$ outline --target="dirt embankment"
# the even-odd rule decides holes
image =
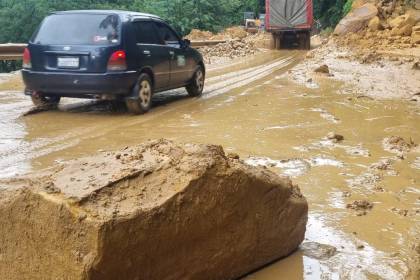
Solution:
[[[342,91],[343,94],[349,94],[348,98],[405,99],[420,104],[420,42],[417,38],[416,28],[420,28],[420,10],[416,10],[405,4],[405,1],[355,1],[353,11],[339,23],[334,34],[319,47],[309,52],[306,60],[291,71],[293,79],[310,87],[317,87],[319,83],[333,78],[347,82],[353,85]]]
[[[334,33],[337,43],[355,50],[358,56],[363,60],[375,61],[387,56],[400,56],[410,58],[415,62],[420,61],[420,7],[415,7],[416,4],[407,4],[407,1],[383,0],[381,1],[356,1],[352,11],[338,24]]]
[[[263,32],[255,34],[251,34],[247,32],[241,27],[236,26],[228,28],[217,34],[207,31],[203,31],[194,29],[186,38],[192,40],[214,40],[216,41],[221,40],[226,41],[213,46],[200,47],[199,50],[203,55],[207,64],[217,63],[240,57],[244,57],[258,53],[269,46],[270,36]]]
[[[7,183],[8,190],[16,190],[2,193],[0,201],[0,275],[6,279],[44,279],[47,274],[49,279],[202,279],[209,277],[217,279],[235,279],[281,257],[287,256],[297,248],[304,238],[308,212],[308,205],[298,188],[287,179],[283,179],[263,168],[256,168],[246,165],[235,155],[226,155],[221,147],[189,144],[179,145],[163,139],[117,152],[104,153],[97,156],[75,160],[25,180],[15,180]]]

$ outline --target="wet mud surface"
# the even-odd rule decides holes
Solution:
[[[248,164],[266,166],[279,174],[290,176],[300,187],[310,204],[310,215],[305,243],[299,251],[289,257],[244,278],[261,280],[282,279],[414,279],[419,271],[417,264],[420,224],[420,149],[415,144],[420,144],[420,110],[417,102],[386,100],[378,101],[367,98],[358,98],[342,92],[357,92],[345,84],[331,79],[321,79],[299,84],[292,81],[290,70],[305,58],[305,52],[264,52],[252,58],[209,68],[204,97],[196,99],[188,98],[184,89],[157,94],[154,99],[155,107],[148,115],[132,116],[106,102],[65,100],[59,109],[22,117],[31,107],[29,99],[23,96],[20,82],[4,82],[0,84],[0,167],[3,171],[0,176],[6,178],[54,166],[59,162],[92,154],[101,151],[116,150],[151,139],[166,138],[183,142],[208,143],[223,145],[226,151],[239,154]],[[394,149],[402,141],[391,137],[401,137],[407,145]],[[339,139],[332,134],[344,137]]]

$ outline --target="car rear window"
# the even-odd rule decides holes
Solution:
[[[43,22],[37,33],[33,37],[31,41],[36,44],[57,45],[103,45],[118,44],[120,41],[120,21],[118,15],[85,14],[59,14],[48,16]]]

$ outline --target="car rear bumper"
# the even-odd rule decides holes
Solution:
[[[58,73],[50,72],[40,72],[24,69],[22,72],[23,79],[27,89],[26,93],[28,94],[34,91],[70,97],[92,97],[100,95],[129,95],[137,80],[139,74],[135,71],[129,71],[114,73],[66,73],[62,72]]]

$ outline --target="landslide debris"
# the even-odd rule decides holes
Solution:
[[[208,31],[204,31],[193,29],[190,34],[185,37],[188,39],[194,41],[225,41],[216,45],[200,47],[198,49],[202,54],[207,64],[211,64],[240,57],[244,57],[255,54],[261,51],[261,49],[268,48],[270,44],[270,35],[263,32],[255,34],[251,34],[245,31],[242,27],[235,26],[226,29],[221,32],[216,34]]]
[[[370,1],[358,1],[357,5],[353,6],[353,9],[337,26],[334,33],[336,36],[335,41],[342,45],[350,47],[356,51],[356,56],[366,63],[374,62],[386,55],[395,55],[395,53],[403,53],[406,57],[414,56],[418,60],[420,56],[419,51],[409,51],[420,47],[420,11],[406,1],[398,0],[399,1],[392,0]]]
[[[198,49],[205,58],[206,62],[210,64],[222,58],[227,58],[231,59],[239,57],[245,57],[257,53],[257,50],[253,42],[246,42],[242,40],[238,41],[239,40],[230,40],[223,43],[220,43],[214,46],[206,46]]]
[[[98,155],[68,162],[25,179],[1,182],[0,185],[17,191],[0,193],[0,275],[5,279],[45,279],[46,274],[49,279],[201,279],[210,276],[215,279],[234,279],[293,252],[304,239],[308,210],[308,205],[298,188],[289,181],[263,168],[252,167],[242,162],[236,155],[226,156],[221,147],[208,145],[178,144],[165,140],[158,140],[116,152],[104,152]]]
[[[352,203],[348,204],[347,205],[347,209],[351,209],[356,211],[357,212],[357,216],[362,216],[367,215],[367,211],[368,211],[372,210],[374,206],[373,203],[370,202],[366,200],[357,200]]]
[[[383,146],[385,150],[394,153],[406,153],[411,151],[412,149],[417,147],[417,143],[416,145],[411,137],[409,141],[407,141],[403,138],[398,136],[390,136],[392,137],[385,138],[383,141]]]
[[[204,31],[196,29],[193,29],[186,37],[187,39],[192,40],[222,40],[243,39],[249,36],[250,36],[243,28],[238,26],[237,26],[227,28],[226,29],[219,33],[213,33],[209,31]]]

